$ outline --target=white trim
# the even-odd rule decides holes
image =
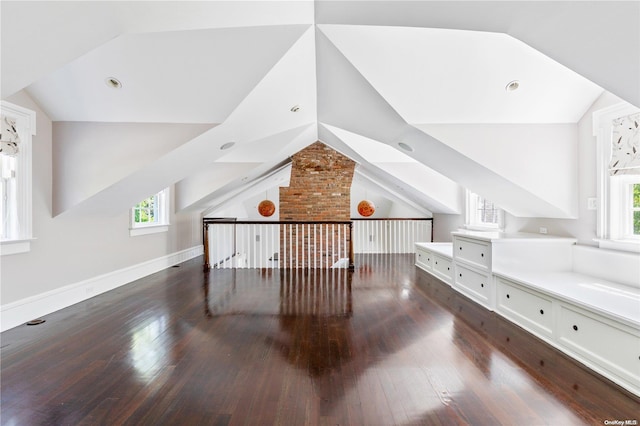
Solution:
[[[28,252],[30,251],[30,247],[31,241],[35,241],[35,238],[29,238],[31,239],[13,240],[6,240],[0,242],[0,256],[10,255]]]
[[[70,306],[129,283],[177,264],[202,255],[204,246],[199,245],[191,248],[134,265],[76,283],[0,306],[0,332],[23,324],[28,321]]]
[[[636,240],[622,240],[600,239],[594,239],[594,241],[598,242],[599,248],[604,249],[623,251],[634,252],[640,252],[640,242]]]
[[[152,234],[166,232],[168,231],[169,227],[168,225],[151,225],[149,226],[144,226],[133,228],[129,230],[131,237],[136,236]]]
[[[462,227],[465,229],[481,231],[500,231],[504,229],[504,210],[496,207],[498,215],[498,223],[481,222],[477,220],[477,207],[478,199],[483,197],[467,189],[465,191],[465,223]]]
[[[21,138],[20,151],[17,157],[18,165],[17,173],[18,177],[17,182],[17,195],[19,230],[19,234],[14,241],[24,241],[31,240],[33,236],[32,231],[32,148],[33,136],[36,135],[36,112],[5,101],[0,101],[0,107],[3,114],[13,116],[17,120],[16,124]],[[18,247],[22,250],[30,251],[30,244],[23,244]]]
[[[11,114],[12,113],[23,116],[29,120],[27,126],[28,134],[35,137],[37,128],[36,123],[36,113],[29,109],[10,103],[6,101],[0,101],[1,110],[6,114],[8,110]]]
[[[629,103],[624,102],[593,112],[592,117],[593,134],[596,138],[597,197],[598,203],[597,213],[596,240],[601,248],[629,251],[638,251],[637,243],[621,240],[622,236],[619,229],[620,213],[620,207],[615,205],[620,195],[619,190],[612,182],[609,172],[609,164],[611,153],[611,145],[612,121],[617,118],[636,113],[640,110]]]
[[[487,226],[479,225],[469,224],[465,224],[461,227],[464,229],[475,231],[486,231],[493,232],[500,231],[503,229],[497,224],[494,225],[496,226],[485,225]]]
[[[153,222],[141,223],[137,223],[134,221],[135,211],[137,204],[130,209],[130,229],[146,228],[162,226],[168,226],[170,223],[169,219],[170,217],[170,187],[168,187],[151,196],[148,198],[156,197],[156,214],[154,217],[157,219]],[[141,235],[158,232],[165,232],[161,230],[144,232],[137,234],[129,234],[132,236],[137,235]],[[139,202],[145,201],[143,199]]]

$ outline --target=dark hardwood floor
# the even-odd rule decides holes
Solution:
[[[413,255],[363,255],[356,258],[356,272],[324,271],[281,273],[277,270],[216,270],[203,274],[200,260],[191,261],[47,316],[44,325],[15,327],[1,335],[1,423],[9,425],[179,424],[184,425],[421,425],[532,425],[605,424],[605,420],[639,420],[640,399],[595,375],[521,329],[470,302],[444,284],[413,266]]]

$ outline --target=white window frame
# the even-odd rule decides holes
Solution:
[[[17,235],[11,238],[0,240],[0,256],[29,252],[31,248],[31,243],[34,239],[33,235],[32,216],[32,138],[36,133],[36,112],[5,101],[0,101],[0,107],[2,114],[16,119],[17,130],[20,137],[19,151],[17,155],[16,185],[17,203],[17,214],[19,226]]]
[[[634,206],[634,191],[633,186],[640,185],[640,176],[638,180],[630,183],[629,188],[630,194],[628,199],[629,201],[629,206],[626,211],[627,211],[626,223],[628,224],[629,228],[628,234],[635,239],[640,239],[640,234],[634,234],[635,218],[635,213],[640,212],[640,206]]]
[[[170,224],[169,220],[170,216],[170,188],[168,187],[163,190],[153,195],[156,199],[154,204],[156,207],[156,211],[154,215],[155,221],[142,223],[135,222],[135,212],[137,205],[132,207],[130,211],[130,236],[137,236],[163,232],[167,232]]]
[[[635,239],[640,244],[640,235],[633,235],[633,184],[640,184],[640,175],[623,175],[611,177],[610,192],[611,190],[610,199],[612,205],[618,205],[617,213],[615,213],[615,209],[611,209],[618,217],[612,216],[611,227],[611,234],[617,236],[619,240],[633,242]]]
[[[627,103],[621,103],[593,112],[593,134],[596,138],[597,193],[597,219],[596,240],[601,248],[636,252],[640,252],[640,239],[633,235],[629,230],[628,216],[630,211],[629,185],[640,177],[636,175],[630,175],[610,176],[609,165],[611,155],[613,120],[639,112],[639,108]]]
[[[478,204],[481,199],[485,199],[479,195],[468,190],[466,190],[466,212],[465,227],[466,229],[483,231],[499,231],[504,229],[504,211],[498,208],[498,222],[496,223],[482,221],[478,214]]]

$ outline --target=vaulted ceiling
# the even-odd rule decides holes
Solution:
[[[607,91],[634,105],[640,105],[640,2],[312,1],[102,2],[2,2],[2,99],[25,89],[54,122],[54,215],[73,209],[120,211],[168,185],[176,184],[176,208],[212,211],[284,183],[288,157],[319,139],[358,162],[356,183],[373,187],[426,213],[460,213],[460,188],[468,188],[492,200],[516,216],[571,218],[577,216],[577,123],[600,94]],[[118,79],[123,86],[117,90],[107,84],[109,77]],[[519,90],[506,90],[508,83],[519,80]],[[234,141],[230,149],[220,147]]]

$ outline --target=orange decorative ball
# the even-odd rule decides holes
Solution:
[[[274,203],[270,200],[264,200],[259,203],[259,204],[257,208],[260,215],[264,217],[268,217],[272,216],[275,212],[276,207]]]
[[[364,217],[368,217],[374,214],[375,210],[375,206],[372,202],[367,200],[363,200],[358,204],[357,209],[359,214]]]

